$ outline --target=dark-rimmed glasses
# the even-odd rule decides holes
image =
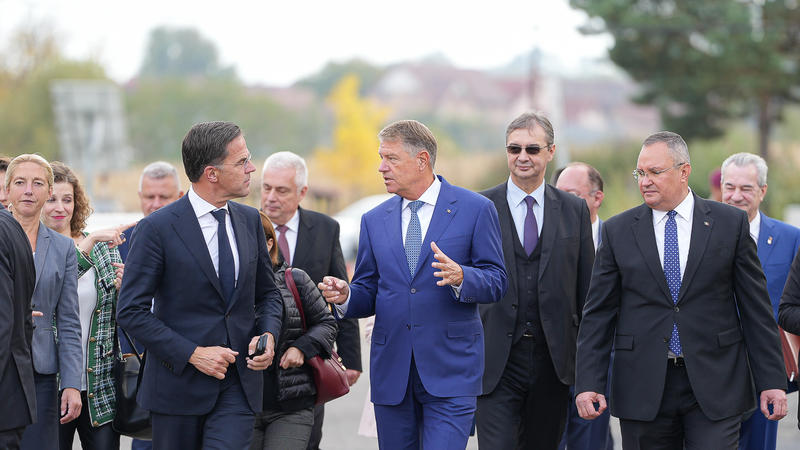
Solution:
[[[524,147],[525,152],[529,155],[535,155],[539,153],[543,149],[547,150],[552,145],[548,145],[541,147],[538,145],[531,145]],[[521,146],[512,144],[507,146],[506,147],[507,152],[515,155],[520,153],[524,149]]]

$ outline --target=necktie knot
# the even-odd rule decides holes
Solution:
[[[408,205],[408,206],[412,213],[416,213],[424,204],[424,202],[420,200],[414,200],[416,201],[411,201]]]
[[[672,210],[667,213],[669,219],[674,219],[677,213],[675,210]]]
[[[291,260],[292,260],[289,248],[288,241],[286,233],[289,229],[287,225],[283,224],[284,225],[279,225],[275,228],[279,233],[277,240],[277,244],[281,254],[288,265],[291,265]]]
[[[535,199],[531,196],[526,196],[524,199],[525,203],[526,201],[527,207],[528,209],[532,209],[534,204],[536,203]]]
[[[226,209],[219,209],[211,212],[211,213],[219,223],[225,223],[226,219]]]
[[[287,232],[288,228],[285,224],[283,225],[278,225],[276,228],[277,231],[281,233]]]

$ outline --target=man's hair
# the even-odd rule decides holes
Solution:
[[[7,169],[5,184],[5,188],[8,189],[14,172],[19,165],[26,162],[32,162],[39,165],[45,169],[46,173],[46,179],[49,187],[52,187],[54,183],[54,179],[53,170],[48,161],[38,154],[22,154],[10,160]]]
[[[687,145],[683,138],[676,133],[668,131],[660,131],[649,136],[645,139],[641,147],[644,148],[657,143],[666,143],[674,164],[686,163],[691,164]]]
[[[282,151],[274,153],[268,157],[265,161],[262,172],[262,177],[268,168],[277,169],[294,169],[295,173],[295,182],[298,194],[308,183],[308,171],[306,163],[304,159],[295,153],[287,151]]]
[[[70,221],[70,229],[73,237],[79,236],[86,227],[87,218],[92,214],[93,210],[90,205],[89,200],[79,180],[73,171],[64,163],[57,161],[50,162],[54,176],[54,183],[59,183],[63,182],[68,183],[73,187],[73,198],[74,208],[72,217]]]
[[[195,124],[188,132],[182,141],[182,158],[186,174],[190,182],[194,183],[198,181],[206,167],[218,165],[227,157],[227,145],[241,135],[241,129],[233,123],[229,122],[216,121]]]
[[[430,165],[432,169],[435,165],[437,147],[437,143],[435,138],[431,131],[423,124],[415,120],[400,120],[388,125],[379,132],[378,137],[381,142],[400,142],[404,148],[411,156],[415,156],[422,150],[427,151],[430,156]]]
[[[563,167],[556,170],[551,178],[551,185],[556,186],[558,179],[565,169],[571,167],[580,167],[585,168],[589,183],[592,189],[593,190],[603,192],[604,183],[599,171],[592,166],[586,163],[578,161],[570,163]]]
[[[152,163],[151,163],[144,168],[140,176],[139,185],[139,192],[141,192],[144,178],[158,180],[170,177],[174,178],[176,188],[180,189],[180,182],[177,170],[172,164],[164,161],[157,161]]]
[[[768,166],[765,160],[758,155],[750,153],[743,152],[734,154],[725,159],[721,166],[722,180],[724,184],[724,175],[727,167],[732,164],[738,167],[745,167],[751,165],[756,168],[757,176],[757,182],[760,188],[767,185]]]
[[[510,134],[516,130],[523,129],[527,129],[532,135],[536,125],[542,128],[545,133],[546,143],[549,146],[553,145],[554,141],[554,131],[551,123],[542,113],[534,112],[525,112],[513,120],[508,126],[506,130],[506,141],[508,141]]]
[[[0,157],[0,172],[4,172],[7,171],[8,166],[11,160],[10,158],[3,156],[4,157]]]

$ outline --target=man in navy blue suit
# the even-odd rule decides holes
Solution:
[[[768,168],[764,159],[757,155],[748,153],[738,153],[728,157],[722,164],[722,198],[723,202],[746,211],[748,215],[750,235],[757,244],[758,256],[767,281],[767,286],[775,317],[777,322],[779,301],[794,257],[800,247],[800,229],[769,217],[758,210],[767,192],[767,178]],[[739,448],[743,450],[772,450],[776,449],[778,422],[766,419],[762,414],[754,413],[741,424]]]
[[[433,172],[438,144],[429,129],[417,121],[405,120],[390,124],[379,133],[381,162],[379,169],[388,192],[398,194],[365,214],[362,219],[355,273],[350,286],[344,280],[327,276],[319,286],[328,301],[337,304],[337,311],[346,318],[375,316],[371,347],[371,385],[380,447],[384,449],[464,449],[470,432],[483,372],[483,329],[476,304],[497,302],[506,291],[506,279],[497,213],[491,202],[482,196],[452,185]]]
[[[152,412],[154,448],[209,449],[249,449],[255,412],[261,410],[263,376],[257,372],[271,365],[275,343],[281,326],[282,304],[274,282],[258,210],[230,201],[248,195],[251,173],[255,170],[241,130],[235,124],[227,122],[207,122],[193,126],[184,139],[182,146],[183,163],[192,187],[187,195],[142,219],[134,232],[119,300],[118,323],[149,349],[137,402]],[[260,336],[266,336],[266,347],[263,355],[253,356]]]

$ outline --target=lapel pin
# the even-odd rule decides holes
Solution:
[[[772,245],[773,239],[772,235],[771,237],[770,235],[767,240],[767,244],[770,245]]]
[[[448,214],[452,212],[450,211],[452,210],[448,209],[446,211]]]
[[[706,226],[710,226],[709,222],[708,221],[704,221],[704,225]]]

